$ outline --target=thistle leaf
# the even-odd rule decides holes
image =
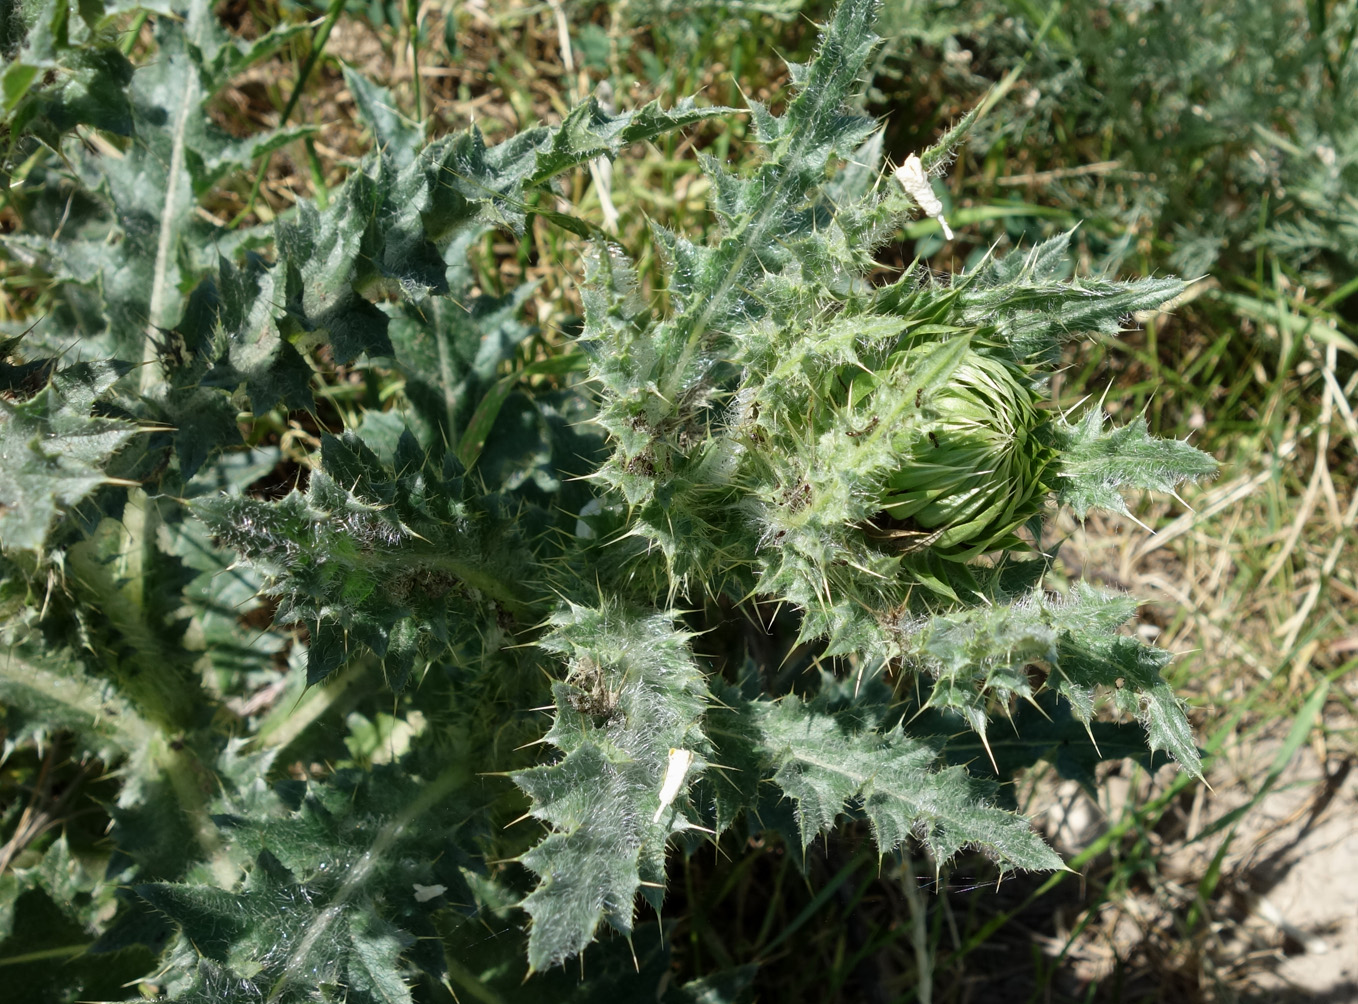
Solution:
[[[1132,488],[1173,494],[1184,482],[1195,482],[1215,475],[1218,465],[1213,458],[1181,441],[1151,437],[1144,417],[1138,417],[1124,426],[1105,428],[1105,417],[1100,408],[1092,408],[1076,423],[1060,422],[1056,427],[1057,444],[1061,454],[1061,478],[1057,494],[1059,502],[1069,506],[1082,521],[1092,509],[1099,508],[1125,515],[1130,514],[1122,492]]]
[[[1023,817],[996,807],[997,786],[970,776],[964,767],[939,765],[939,748],[930,741],[910,737],[898,726],[881,728],[870,704],[835,708],[824,694],[809,702],[790,697],[778,702],[757,700],[734,703],[724,694],[722,708],[711,713],[715,756],[744,768],[746,798],[759,794],[748,786],[768,778],[794,804],[798,841],[803,848],[834,827],[844,814],[861,812],[871,824],[879,850],[885,855],[903,846],[912,835],[927,846],[940,866],[965,847],[975,846],[994,858],[1002,869],[1060,869],[1060,858],[1036,835]],[[748,736],[732,749],[726,743],[738,736]]]
[[[699,724],[707,696],[704,677],[687,650],[688,634],[675,629],[670,614],[641,617],[613,610],[571,606],[554,614],[542,647],[567,659],[571,670],[564,682],[555,684],[556,718],[546,739],[567,754],[561,762],[515,773],[514,781],[532,800],[531,814],[549,824],[551,832],[520,860],[541,877],[539,885],[522,903],[534,920],[529,939],[530,969],[549,969],[584,950],[604,921],[626,935],[632,931],[635,896],[640,890],[658,910],[663,897],[665,844],[670,834],[690,826],[683,796],[653,817],[672,748],[702,752],[708,747]]]
[[[52,524],[59,511],[73,507],[110,479],[105,472],[109,459],[138,433],[135,425],[124,420],[92,414],[96,402],[126,369],[111,363],[84,363],[65,368],[30,399],[13,402],[0,398],[0,541],[6,549],[42,551],[52,532]]]
[[[413,647],[426,662],[459,645],[480,653],[484,639],[477,629],[496,620],[498,610],[512,617],[528,617],[539,597],[518,594],[514,585],[528,580],[523,571],[528,556],[496,499],[471,497],[456,466],[435,467],[407,433],[400,451],[405,462],[398,474],[352,433],[323,441],[321,469],[313,474],[305,492],[294,491],[276,503],[231,495],[197,500],[193,509],[221,543],[237,551],[266,577],[265,592],[279,599],[276,624],[308,624],[312,637],[307,682],[320,681],[362,650],[385,658],[394,633],[399,639],[395,670],[404,679],[415,659]]]
[[[1117,632],[1135,613],[1135,601],[1078,582],[1066,599],[1052,600],[1039,590],[1027,597],[936,616],[914,629],[903,646],[936,681],[926,705],[959,712],[979,734],[984,735],[987,705],[994,700],[1006,705],[1013,697],[1033,699],[1035,692],[1029,681],[1028,666],[1040,666],[1048,672],[1047,685],[1067,700],[1076,718],[1087,727],[1093,720],[1097,687],[1112,691],[1115,706],[1139,720],[1145,728],[1151,750],[1166,750],[1188,772],[1199,777],[1202,765],[1186,715],[1160,674],[1170,655]]]
[[[1131,759],[1149,770],[1155,765],[1141,726],[1133,722],[1079,721],[1069,703],[1052,690],[1043,690],[1032,700],[1019,702],[1011,717],[1011,725],[984,742],[954,716],[928,711],[911,718],[911,731],[939,742],[949,763],[967,766],[972,773],[990,777],[993,756],[996,780],[1000,782],[1001,805],[1016,810],[1010,784],[1019,772],[1042,761],[1050,763],[1061,778],[1078,782],[1091,796],[1097,794],[1097,766],[1110,760]]]
[[[291,805],[261,780],[270,757],[242,756],[237,743],[225,750],[220,767],[227,788],[213,815],[246,877],[242,887],[233,892],[200,882],[155,882],[138,884],[135,893],[173,923],[179,934],[168,950],[175,972],[169,989],[173,1000],[211,999],[226,986],[249,986],[256,996],[291,1002],[310,998],[317,984],[344,984],[349,999],[370,1004],[410,1001],[408,960],[417,936],[434,937],[433,917],[438,904],[417,898],[419,888],[440,888],[461,900],[471,895],[457,868],[470,862],[461,846],[445,839],[456,827],[439,800],[466,779],[461,769],[420,781],[390,768],[364,780],[343,773],[327,784],[305,785]],[[394,925],[363,904],[384,899],[398,905],[406,930]]]

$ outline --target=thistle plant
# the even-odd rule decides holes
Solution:
[[[296,131],[200,151],[201,103],[278,39],[244,45],[224,36],[201,4],[154,21],[160,56],[132,73],[121,157],[51,131],[15,134],[29,173],[11,196],[25,224],[5,253],[50,276],[52,301],[43,323],[9,337],[0,425],[5,641],[0,690],[11,745],[61,741],[120,770],[118,795],[106,803],[112,848],[76,889],[52,886],[53,869],[75,852],[68,834],[12,873],[0,922],[16,938],[23,894],[48,897],[122,968],[72,969],[62,999],[104,994],[113,975],[169,1000],[434,1000],[446,985],[509,1001],[557,993],[657,995],[669,981],[668,945],[658,930],[641,957],[601,932],[637,933],[639,897],[664,916],[667,858],[740,828],[781,838],[800,855],[844,820],[865,820],[881,855],[985,853],[1000,871],[1058,869],[1062,862],[1013,808],[1008,781],[1041,758],[1089,786],[1101,756],[1127,754],[1129,729],[1195,774],[1201,766],[1184,711],[1159,673],[1169,656],[1121,632],[1135,601],[1083,585],[1052,591],[1042,522],[1059,505],[1126,512],[1124,490],[1169,490],[1214,470],[1191,446],[1050,406],[1047,383],[1069,338],[1117,334],[1122,318],[1172,298],[1177,280],[1065,279],[1066,237],[941,280],[917,264],[880,286],[869,282],[874,252],[923,206],[885,170],[880,124],[855,111],[876,5],[843,0],[783,114],[751,106],[764,156],[746,177],[707,159],[720,233],[706,245],[656,226],[672,307],[659,316],[643,298],[629,254],[589,223],[534,201],[553,178],[634,142],[731,111],[683,105],[610,114],[595,102],[492,147],[473,129],[425,145],[382,88],[348,74],[377,148],[322,208],[305,200],[268,230],[213,229],[193,209],[227,170]],[[529,363],[523,289],[497,296],[477,287],[467,252],[492,227],[517,235],[533,212],[583,238],[583,332]],[[257,489],[279,452],[241,443],[275,408],[314,410],[326,358],[393,390],[323,441],[304,481],[280,498]],[[762,647],[712,654],[701,634],[772,605],[790,612]],[[746,967],[670,987],[664,999],[700,1000],[752,978]],[[1012,716],[1018,738],[991,753],[986,730],[994,715]],[[918,157],[922,173],[942,166],[965,123]],[[561,965],[582,952],[593,959],[584,988]],[[787,679],[778,668],[809,656],[820,670]],[[1107,698],[1135,723],[1101,720],[1095,706]],[[95,47],[108,24],[82,6]]]

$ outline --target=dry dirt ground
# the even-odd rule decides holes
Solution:
[[[1070,921],[1053,918],[1050,945],[1072,999],[1183,1002],[1358,1002],[1358,769],[1355,673],[1341,673],[1358,648],[1358,624],[1353,616],[1353,505],[1313,506],[1300,532],[1281,545],[1258,529],[1270,486],[1266,458],[1252,471],[1240,469],[1193,498],[1197,514],[1154,514],[1148,521],[1163,528],[1154,538],[1121,523],[1068,528],[1072,572],[1148,600],[1139,625],[1148,638],[1175,652],[1190,670],[1180,684],[1202,743],[1240,708],[1245,710],[1212,762],[1207,786],[1195,785],[1148,826],[1146,858],[1136,866],[1108,857],[1090,866],[1083,903],[1069,903]],[[1071,856],[1173,780],[1173,766],[1150,778],[1142,771],[1113,766],[1096,804],[1075,786],[1058,788],[1044,825],[1062,851]],[[1258,570],[1272,559],[1270,545],[1292,547],[1292,599]],[[1306,709],[1306,699],[1327,675],[1334,679],[1322,704]],[[1101,902],[1080,932],[1081,906]]]
[[[1211,790],[1199,787],[1189,802],[1170,811],[1152,836],[1157,856],[1156,868],[1097,908],[1091,923],[1069,943],[1063,927],[1077,918],[1071,903],[1064,919],[1058,908],[1048,942],[1054,955],[1064,950],[1065,966],[1059,982],[1077,998],[1117,976],[1129,1000],[1196,1001],[1310,1001],[1337,1004],[1358,1000],[1358,776],[1351,758],[1330,756],[1308,744],[1280,766],[1281,735],[1236,743],[1222,754],[1210,776]],[[1133,803],[1142,802],[1172,776],[1173,768],[1154,779],[1110,776],[1097,805],[1076,786],[1061,787],[1045,822],[1050,836],[1066,854],[1078,853]],[[1250,804],[1278,765],[1283,768],[1256,804]],[[1210,919],[1189,929],[1189,919],[1202,910]],[[1221,878],[1209,890],[1203,878],[1216,872]],[[1114,999],[1111,993],[1099,992],[1095,999]],[[1100,881],[1096,864],[1091,880]]]

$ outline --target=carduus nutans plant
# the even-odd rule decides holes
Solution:
[[[1163,304],[1183,288],[1177,279],[1069,278],[1069,234],[985,260],[967,273],[937,278],[918,262],[884,284],[869,283],[873,254],[912,213],[943,217],[928,181],[968,122],[908,163],[901,185],[885,169],[879,124],[854,112],[855,78],[870,47],[871,2],[842,3],[814,62],[795,73],[801,88],[782,116],[752,108],[764,159],[745,177],[707,158],[721,235],[705,246],[657,227],[654,234],[668,260],[670,313],[656,317],[639,297],[625,251],[600,241],[588,262],[583,341],[612,454],[599,470],[582,546],[592,555],[590,591],[602,580],[649,591],[658,603],[717,595],[737,604],[759,598],[800,611],[797,637],[853,682],[850,705],[886,681],[909,681],[929,714],[915,731],[970,725],[998,777],[1015,768],[988,755],[987,722],[1016,699],[1064,702],[1057,713],[1085,739],[1101,687],[1146,727],[1151,749],[1167,751],[1195,773],[1200,764],[1183,711],[1158,673],[1167,656],[1118,633],[1135,603],[1079,585],[1062,596],[1045,588],[1042,523],[1064,503],[1081,518],[1094,506],[1127,513],[1123,491],[1163,490],[1212,474],[1215,462],[1183,442],[1152,438],[1142,418],[1113,429],[1096,406],[1072,417],[1053,407],[1047,383],[1072,338],[1117,336],[1127,315]],[[746,763],[752,779],[771,777],[797,805],[800,840],[809,841],[857,797],[887,850],[914,828],[942,858],[969,841],[988,848],[1005,866],[1048,867],[1041,854],[998,846],[969,824],[945,823],[897,790],[874,795],[893,742],[912,743],[908,729],[848,730],[878,752],[862,752],[862,773],[819,777],[837,725],[792,697],[771,705],[722,691],[738,722],[712,706],[664,742],[716,765],[738,759],[718,735],[764,736],[769,758]],[[700,767],[690,776],[702,796],[668,819],[722,829],[730,820],[727,786]],[[554,637],[571,664],[605,665],[604,644],[563,625]],[[645,784],[658,786],[667,755],[657,739],[631,751],[649,764]],[[785,714],[818,736],[802,756]],[[531,909],[544,909],[549,884],[530,897]],[[756,785],[742,795],[747,808],[760,801]]]
[[[667,298],[662,312],[640,296],[631,254],[583,218],[550,209],[553,179],[670,131],[734,112],[686,102],[610,111],[594,100],[494,145],[473,127],[426,142],[395,96],[346,67],[345,82],[376,141],[372,153],[320,202],[302,196],[271,225],[235,230],[212,208],[223,177],[311,131],[286,125],[242,142],[219,132],[212,111],[233,78],[313,26],[288,23],[251,42],[224,31],[206,0],[151,4],[131,62],[117,46],[128,5],[80,4],[80,30],[66,3],[52,4],[4,77],[44,133],[13,140],[27,178],[6,191],[23,232],[5,235],[6,262],[40,262],[44,321],[3,339],[13,394],[0,395],[0,695],[11,740],[108,765],[111,866],[74,870],[64,836],[40,866],[10,869],[12,902],[57,895],[53,873],[83,883],[62,905],[110,951],[69,959],[143,959],[146,995],[186,1001],[435,1000],[456,980],[462,999],[710,999],[715,982],[673,986],[665,921],[643,936],[591,950],[583,990],[570,972],[533,976],[585,951],[604,927],[633,935],[639,896],[663,916],[668,851],[723,839],[722,853],[749,854],[748,832],[786,843],[798,860],[844,817],[866,822],[882,855],[987,853],[1000,871],[1062,867],[1014,805],[1008,781],[1040,759],[1089,787],[1101,757],[1164,751],[1194,774],[1201,766],[1185,712],[1160,674],[1168,655],[1123,632],[1136,601],[1051,575],[1042,523],[1059,506],[1127,512],[1123,491],[1172,490],[1215,466],[1187,444],[1152,438],[1142,418],[1113,428],[1097,405],[1069,415],[1052,406],[1048,384],[1071,338],[1117,336],[1122,318],[1175,296],[1177,279],[1071,278],[1068,235],[938,278],[918,262],[883,280],[873,256],[920,214],[944,222],[940,173],[968,122],[890,170],[880,122],[860,112],[876,4],[841,2],[782,113],[750,107],[760,157],[747,171],[706,158],[716,236],[704,243],[657,226]],[[490,230],[524,237],[529,216],[586,237],[581,338],[547,337],[525,321],[534,286],[492,291],[477,270]],[[304,414],[343,415],[348,426],[297,463],[316,424]],[[100,51],[53,75],[54,58],[85,39]],[[986,730],[997,714],[1015,738],[991,749]],[[62,128],[114,111],[95,131],[63,137]],[[721,976],[749,981],[747,958]],[[1130,721],[1095,714],[1104,699]]]

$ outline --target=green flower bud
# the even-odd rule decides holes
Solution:
[[[1040,511],[1052,487],[1049,480],[1055,454],[1045,433],[1046,418],[1019,367],[969,348],[961,363],[940,386],[917,394],[917,413],[894,445],[907,463],[889,478],[881,502],[892,526],[928,534],[923,540],[933,552],[962,561],[994,549],[1019,545],[1013,532]],[[913,359],[923,354],[917,349],[905,352],[896,370],[908,379]]]

